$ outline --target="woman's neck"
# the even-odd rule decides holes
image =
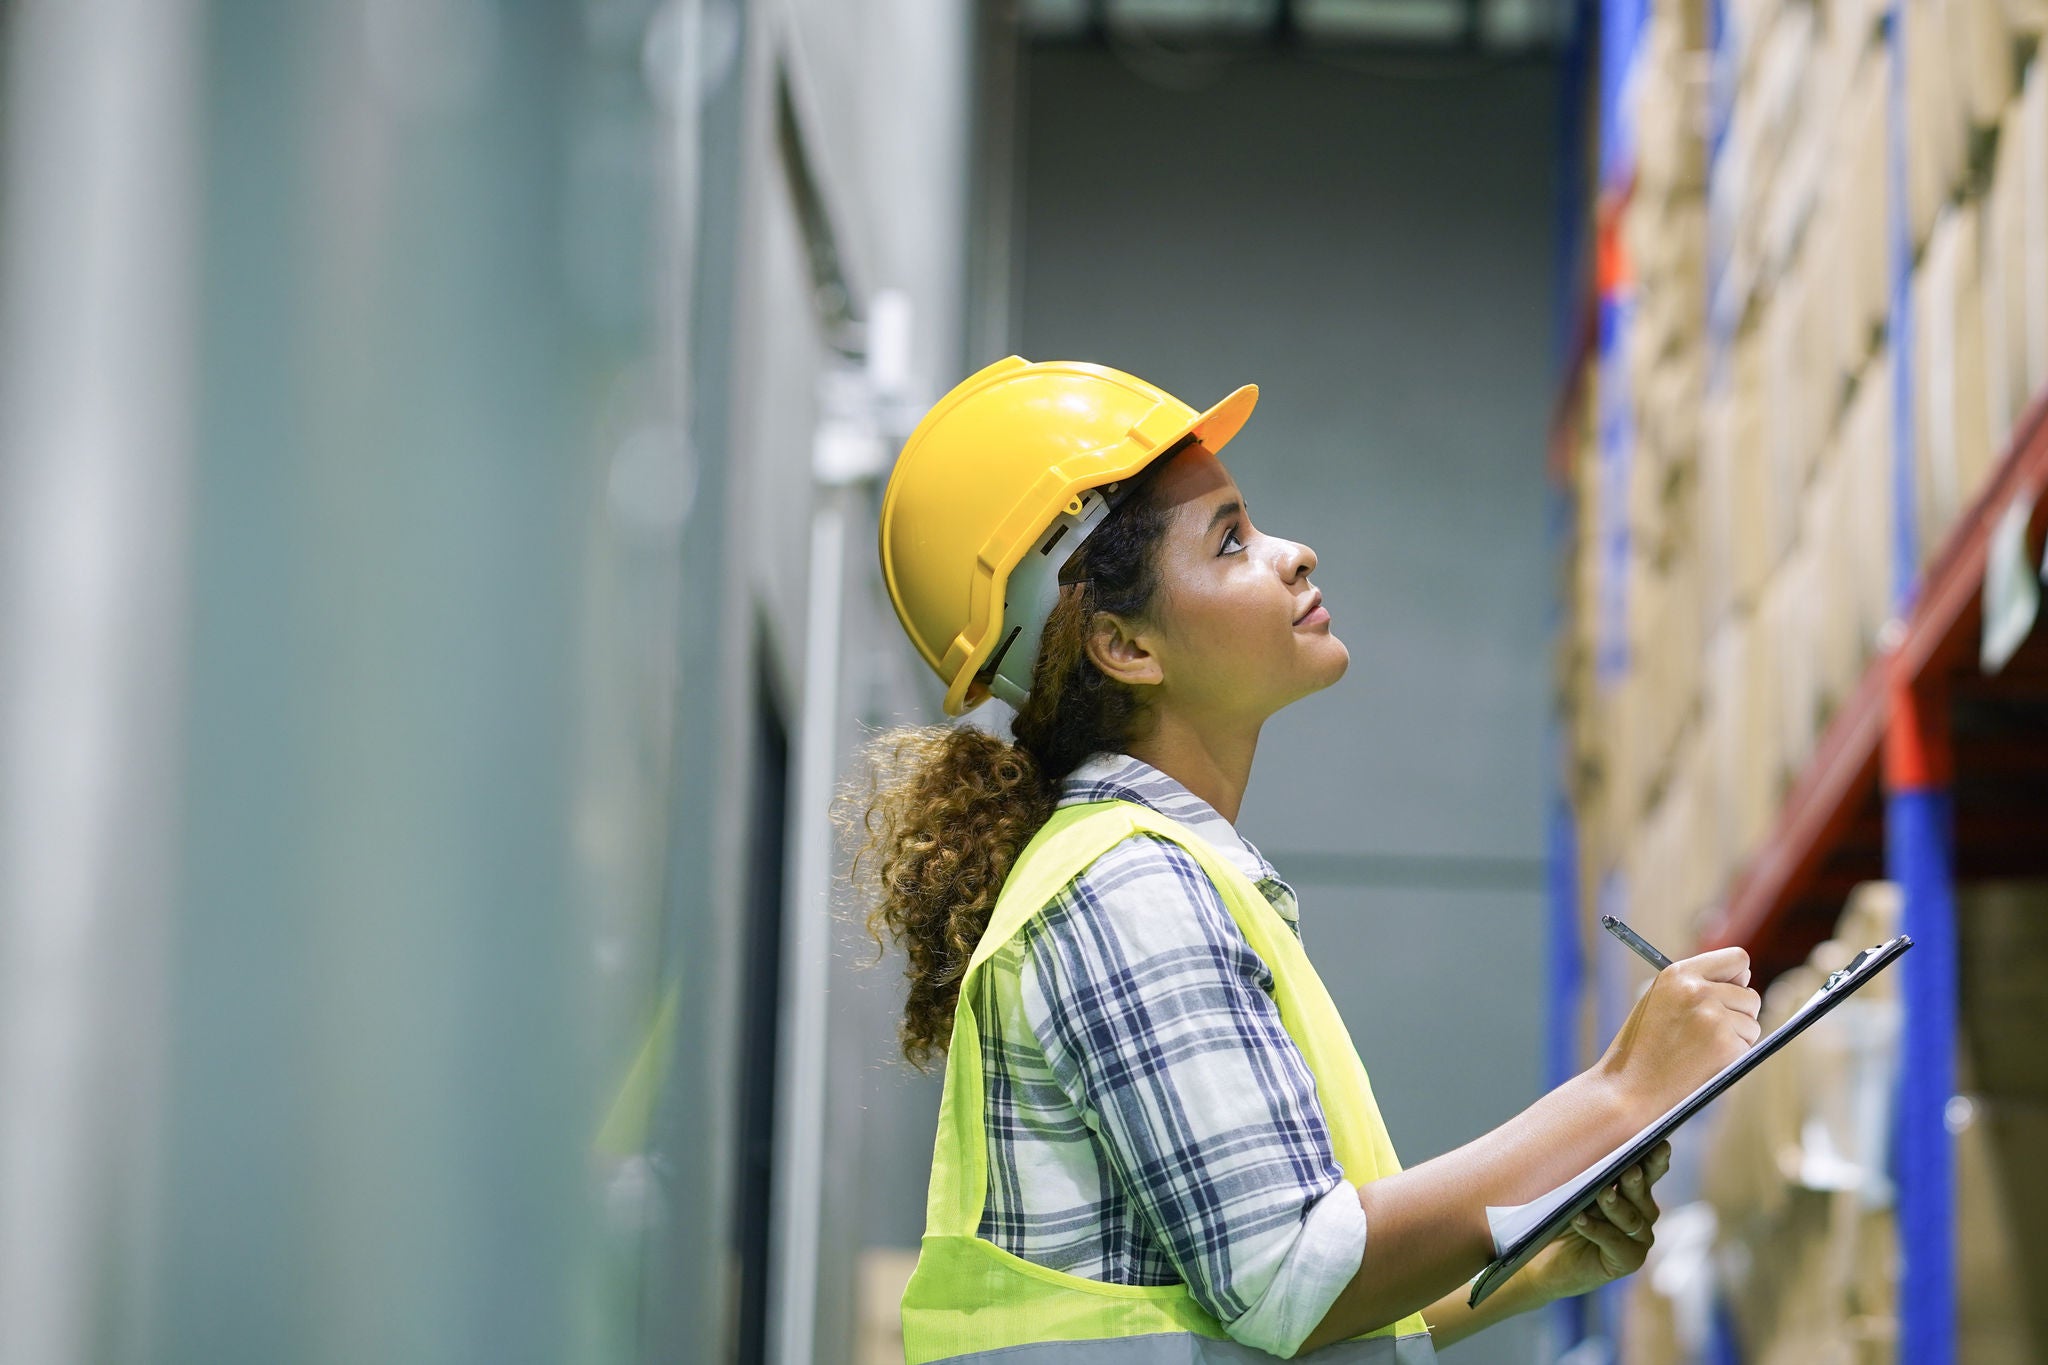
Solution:
[[[1128,753],[1174,778],[1234,825],[1237,819],[1254,758],[1260,727],[1255,723],[1248,731],[1199,728],[1170,715],[1162,715],[1152,733],[1129,747]]]

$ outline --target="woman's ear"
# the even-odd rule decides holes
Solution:
[[[1160,659],[1149,647],[1150,635],[1133,630],[1123,618],[1111,613],[1103,612],[1096,614],[1087,631],[1084,646],[1087,656],[1100,673],[1113,681],[1130,685],[1156,685],[1164,680]]]

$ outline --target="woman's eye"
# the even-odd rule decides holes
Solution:
[[[1227,529],[1223,542],[1222,553],[1228,553],[1231,545],[1236,544],[1243,549],[1243,545],[1238,536],[1238,528],[1234,526]]]

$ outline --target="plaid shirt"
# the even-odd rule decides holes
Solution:
[[[1311,1074],[1277,1014],[1270,968],[1249,946],[1201,865],[1178,844],[1147,833],[1132,835],[1099,858],[991,959],[979,1003],[990,1183],[980,1235],[1023,1259],[1086,1278],[1129,1285],[1182,1284],[1236,1339],[1279,1355],[1291,1355],[1356,1272],[1366,1243],[1364,1213],[1336,1161]],[[1125,754],[1097,754],[1066,779],[1058,804],[1129,799],[1188,826],[1248,875],[1298,936],[1296,897],[1257,850],[1209,805],[1162,771]]]

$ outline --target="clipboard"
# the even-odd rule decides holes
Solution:
[[[1571,1192],[1539,1223],[1503,1249],[1475,1280],[1467,1303],[1474,1308],[1568,1227],[1574,1217],[1595,1202],[1601,1190],[1646,1158],[1651,1150],[1688,1119],[1856,991],[1913,946],[1911,938],[1902,934],[1858,953],[1847,965],[1831,974],[1821,988],[1788,1019],[1644,1130],[1566,1186]],[[1554,1190],[1533,1203],[1555,1198],[1559,1191]]]

